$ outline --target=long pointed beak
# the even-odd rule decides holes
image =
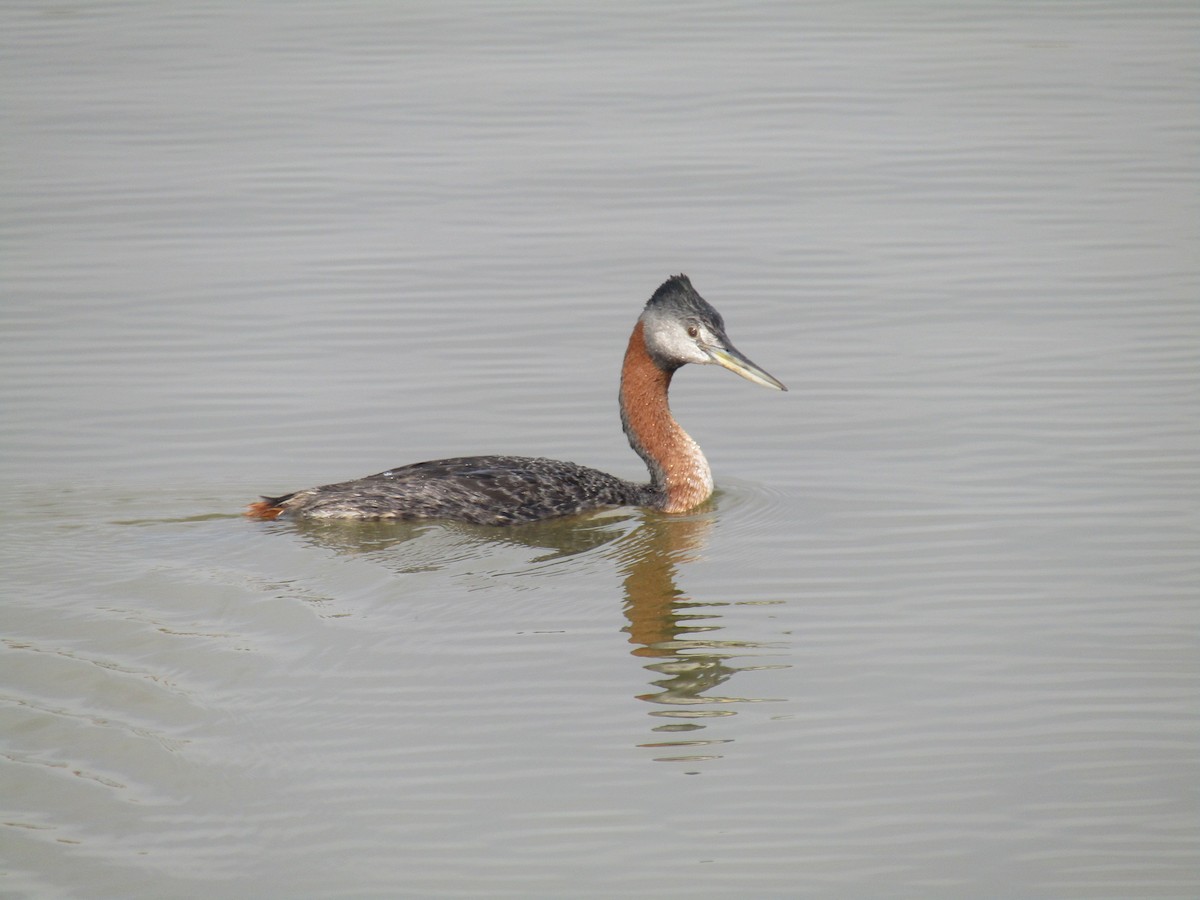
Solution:
[[[782,391],[788,391],[787,387],[777,379],[755,364],[728,342],[725,347],[706,345],[702,348],[713,362],[757,384],[770,388]]]

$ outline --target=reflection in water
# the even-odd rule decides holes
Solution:
[[[405,521],[329,521],[302,519],[271,523],[268,527],[297,533],[309,543],[347,553],[366,553],[402,547],[413,553],[408,563],[397,571],[430,571],[442,568],[447,561],[476,553],[479,547],[501,544],[545,549],[546,553],[532,560],[541,562],[578,555],[612,542],[622,534],[621,526],[632,518],[630,513],[588,516],[581,519],[554,520],[507,528],[499,528],[445,520]],[[436,554],[424,561],[416,540],[431,531],[438,537],[429,548]],[[395,563],[398,558],[390,557],[388,562]]]
[[[715,638],[721,630],[719,608],[731,605],[727,602],[696,602],[684,596],[675,583],[677,567],[699,557],[714,522],[711,504],[698,513],[683,518],[648,514],[643,524],[624,541],[620,558],[626,569],[624,583],[629,634],[635,656],[653,659],[645,668],[659,677],[651,682],[659,691],[638,695],[638,699],[658,705],[649,715],[669,721],[654,728],[657,733],[693,732],[704,727],[699,720],[735,715],[732,704],[756,701],[751,698],[727,695],[713,696],[706,693],[730,680],[735,673],[751,667],[732,666],[728,661],[748,650],[763,647],[760,643]],[[725,742],[714,740],[677,740],[644,744],[653,748],[702,748]],[[661,758],[677,761],[710,758],[712,754],[691,753]]]
[[[684,596],[676,584],[676,569],[701,557],[716,514],[710,502],[688,516],[671,516],[645,511],[621,511],[566,520],[555,520],[502,529],[452,522],[329,522],[305,520],[272,523],[270,527],[297,533],[306,541],[344,553],[389,552],[387,564],[403,574],[439,570],[455,560],[477,558],[483,547],[505,544],[546,550],[532,561],[537,563],[579,555],[608,546],[624,574],[626,628],[634,656],[644,658],[655,689],[636,697],[655,706],[649,714],[660,722],[652,730],[667,735],[703,730],[703,720],[734,716],[732,705],[769,699],[710,693],[740,672],[775,666],[734,666],[730,660],[767,647],[763,643],[716,637],[723,629],[720,610],[734,604],[729,601],[697,601]],[[659,759],[692,761],[712,757],[694,751],[728,741],[695,739],[654,742],[641,745],[652,748],[675,748],[681,752]],[[436,539],[427,543],[419,539],[436,529]]]

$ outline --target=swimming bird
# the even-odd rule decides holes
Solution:
[[[631,482],[590,467],[551,459],[495,455],[452,458],[415,463],[356,480],[266,498],[247,507],[247,517],[270,520],[281,516],[320,519],[386,520],[449,519],[487,525],[516,525],[608,507],[641,506],[668,513],[686,512],[709,498],[714,490],[710,467],[699,446],[676,421],[668,406],[668,390],[674,372],[685,364],[718,364],[761,386],[786,391],[785,385],[749,360],[729,340],[722,317],[694,288],[683,274],[669,278],[651,296],[633,329],[624,358],[619,393],[621,423],[633,449],[649,469],[650,483]]]

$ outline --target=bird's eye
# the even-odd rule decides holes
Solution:
[[[699,333],[699,328],[695,325],[689,325],[687,328],[687,334],[693,339],[697,337]]]

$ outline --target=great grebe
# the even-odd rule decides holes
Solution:
[[[245,515],[263,520],[289,516],[324,519],[395,520],[442,518],[489,525],[515,525],[607,507],[642,506],[673,514],[688,511],[712,496],[713,482],[708,462],[697,444],[674,419],[668,406],[668,391],[673,372],[687,363],[720,365],[760,385],[786,392],[785,386],[738,351],[727,337],[721,315],[696,292],[685,274],[665,281],[648,301],[633,330],[624,358],[619,396],[622,425],[634,451],[645,461],[651,478],[648,484],[633,483],[592,468],[558,460],[495,455],[453,458],[416,463],[360,479],[267,498],[248,507]]]

